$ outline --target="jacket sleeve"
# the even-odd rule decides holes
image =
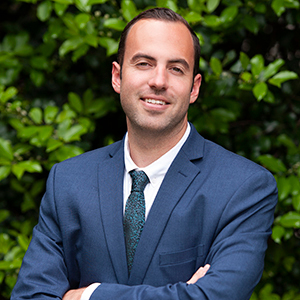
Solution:
[[[184,282],[158,287],[154,287],[146,285],[130,286],[106,283],[102,283],[91,296],[90,300],[130,300],[186,300],[190,299],[205,300],[246,300],[250,298],[254,288],[261,278],[264,266],[264,258],[267,247],[267,240],[271,233],[271,226],[273,222],[274,211],[277,201],[277,189],[274,177],[268,172],[263,170],[246,179],[228,202],[219,221],[216,234],[205,262],[212,265],[206,275],[194,284],[189,285]]]
[[[68,278],[67,268],[65,264],[63,247],[59,223],[56,210],[53,179],[55,175],[55,166],[51,171],[47,183],[47,190],[41,202],[40,213],[38,225],[34,228],[32,240],[24,257],[17,281],[12,293],[11,300],[28,299],[61,299],[67,290],[71,287]]]

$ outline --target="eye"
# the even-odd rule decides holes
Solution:
[[[150,67],[149,66],[151,65],[147,62],[139,62],[135,65],[142,68]]]
[[[183,74],[184,73],[182,69],[178,67],[172,67],[171,70],[176,73],[181,74]]]

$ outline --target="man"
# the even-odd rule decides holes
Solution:
[[[118,61],[113,63],[112,74],[112,86],[120,96],[121,103],[127,118],[128,133],[123,140],[107,147],[92,151],[54,166],[49,175],[46,192],[41,204],[39,223],[34,230],[32,241],[24,259],[17,283],[11,299],[87,299],[96,300],[119,299],[123,300],[176,299],[244,300],[249,299],[262,274],[264,257],[277,198],[276,184],[272,175],[265,169],[201,137],[187,120],[187,111],[190,103],[196,102],[201,82],[201,76],[198,72],[199,52],[199,42],[185,20],[170,10],[159,8],[144,12],[128,24],[121,37]],[[143,175],[143,188],[138,191],[131,182],[136,180],[133,174]],[[140,215],[147,221],[140,221]]]

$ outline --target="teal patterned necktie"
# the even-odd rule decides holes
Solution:
[[[126,203],[124,221],[124,232],[125,238],[128,270],[130,274],[132,266],[136,248],[145,222],[145,205],[144,190],[145,186],[149,183],[149,179],[144,171],[137,171],[133,170],[128,173],[131,175],[132,181],[132,186],[131,193],[128,198]]]

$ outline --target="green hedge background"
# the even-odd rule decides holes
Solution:
[[[111,1],[99,0],[7,0],[0,3],[0,295],[0,299],[9,299],[11,291],[16,281],[21,262],[30,240],[32,229],[37,221],[39,204],[45,188],[45,182],[50,168],[55,163],[97,147],[104,146],[122,138],[126,130],[125,118],[119,103],[118,95],[113,92],[110,82],[111,64],[115,59],[120,33],[126,23],[141,11],[154,6],[169,7],[187,19],[198,34],[202,47],[200,67],[204,79],[198,101],[190,107],[189,118],[203,136],[268,168],[275,176],[278,184],[279,196],[272,236],[267,253],[264,274],[251,300],[300,300],[300,155],[300,21],[299,0],[133,0]]]

